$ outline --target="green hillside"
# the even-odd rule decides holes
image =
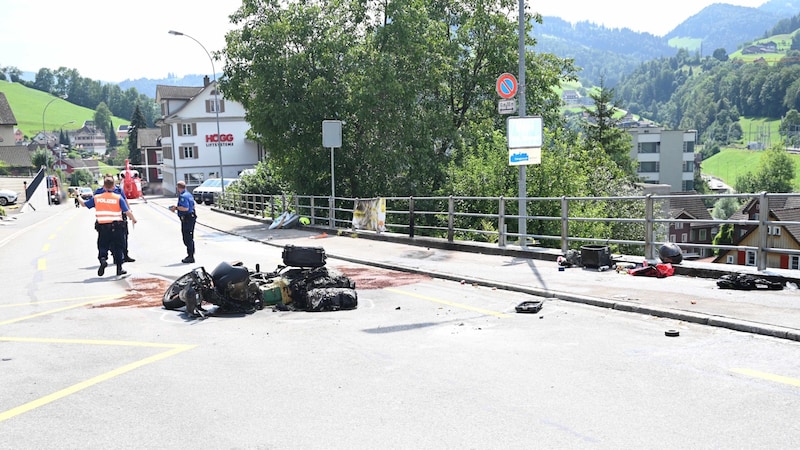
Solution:
[[[64,129],[64,130],[81,128],[86,120],[93,120],[96,111],[69,103],[69,99],[65,100],[49,94],[14,83],[0,80],[0,92],[4,93],[17,121],[17,127],[28,137],[32,137],[42,130],[43,120],[46,130],[50,131]],[[113,117],[114,128],[124,124],[130,124],[130,120],[117,117]],[[52,99],[53,101],[47,106]]]
[[[704,175],[712,175],[722,180],[728,185],[733,187],[738,177],[748,172],[754,172],[758,170],[763,152],[759,151],[730,148],[725,148],[715,155],[703,161],[701,165],[701,170]],[[795,192],[800,188],[800,155],[796,154],[789,154],[795,165],[795,175],[794,180]]]

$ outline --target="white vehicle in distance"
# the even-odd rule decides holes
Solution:
[[[220,194],[222,191],[222,180],[219,178],[211,178],[206,180],[200,185],[195,188],[192,192],[196,203],[205,203],[206,205],[210,205],[214,203],[214,198],[215,194]],[[225,178],[224,181],[226,189],[240,179],[237,178]]]

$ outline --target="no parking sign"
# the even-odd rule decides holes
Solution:
[[[499,96],[504,99],[509,99],[513,98],[516,94],[518,89],[518,85],[516,77],[512,74],[508,73],[504,73],[498,77],[496,85],[496,89]]]

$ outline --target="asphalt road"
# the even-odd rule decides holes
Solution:
[[[531,296],[439,279],[408,280],[395,273],[396,283],[382,289],[360,289],[357,310],[322,313],[260,311],[244,317],[214,317],[200,321],[160,308],[160,287],[199,264],[210,268],[227,259],[270,268],[280,263],[280,249],[199,226],[197,265],[183,264],[178,220],[157,202],[134,205],[138,223],[131,234],[131,253],[138,261],[126,265],[130,277],[98,276],[92,213],[68,204],[52,207],[43,219],[10,226],[0,243],[0,449],[173,448],[246,449],[575,448],[794,448],[800,439],[800,427],[792,414],[800,409],[800,346],[797,342],[550,299],[539,314],[516,314],[513,307]],[[384,277],[386,272],[331,258],[330,266]],[[679,330],[679,337],[665,337],[665,330]]]

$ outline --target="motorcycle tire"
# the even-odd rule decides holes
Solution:
[[[170,286],[165,292],[162,299],[162,304],[165,309],[173,310],[181,308],[185,306],[185,302],[180,299],[180,292],[188,285],[194,282],[194,280],[191,273],[187,273],[180,277],[174,282]]]

